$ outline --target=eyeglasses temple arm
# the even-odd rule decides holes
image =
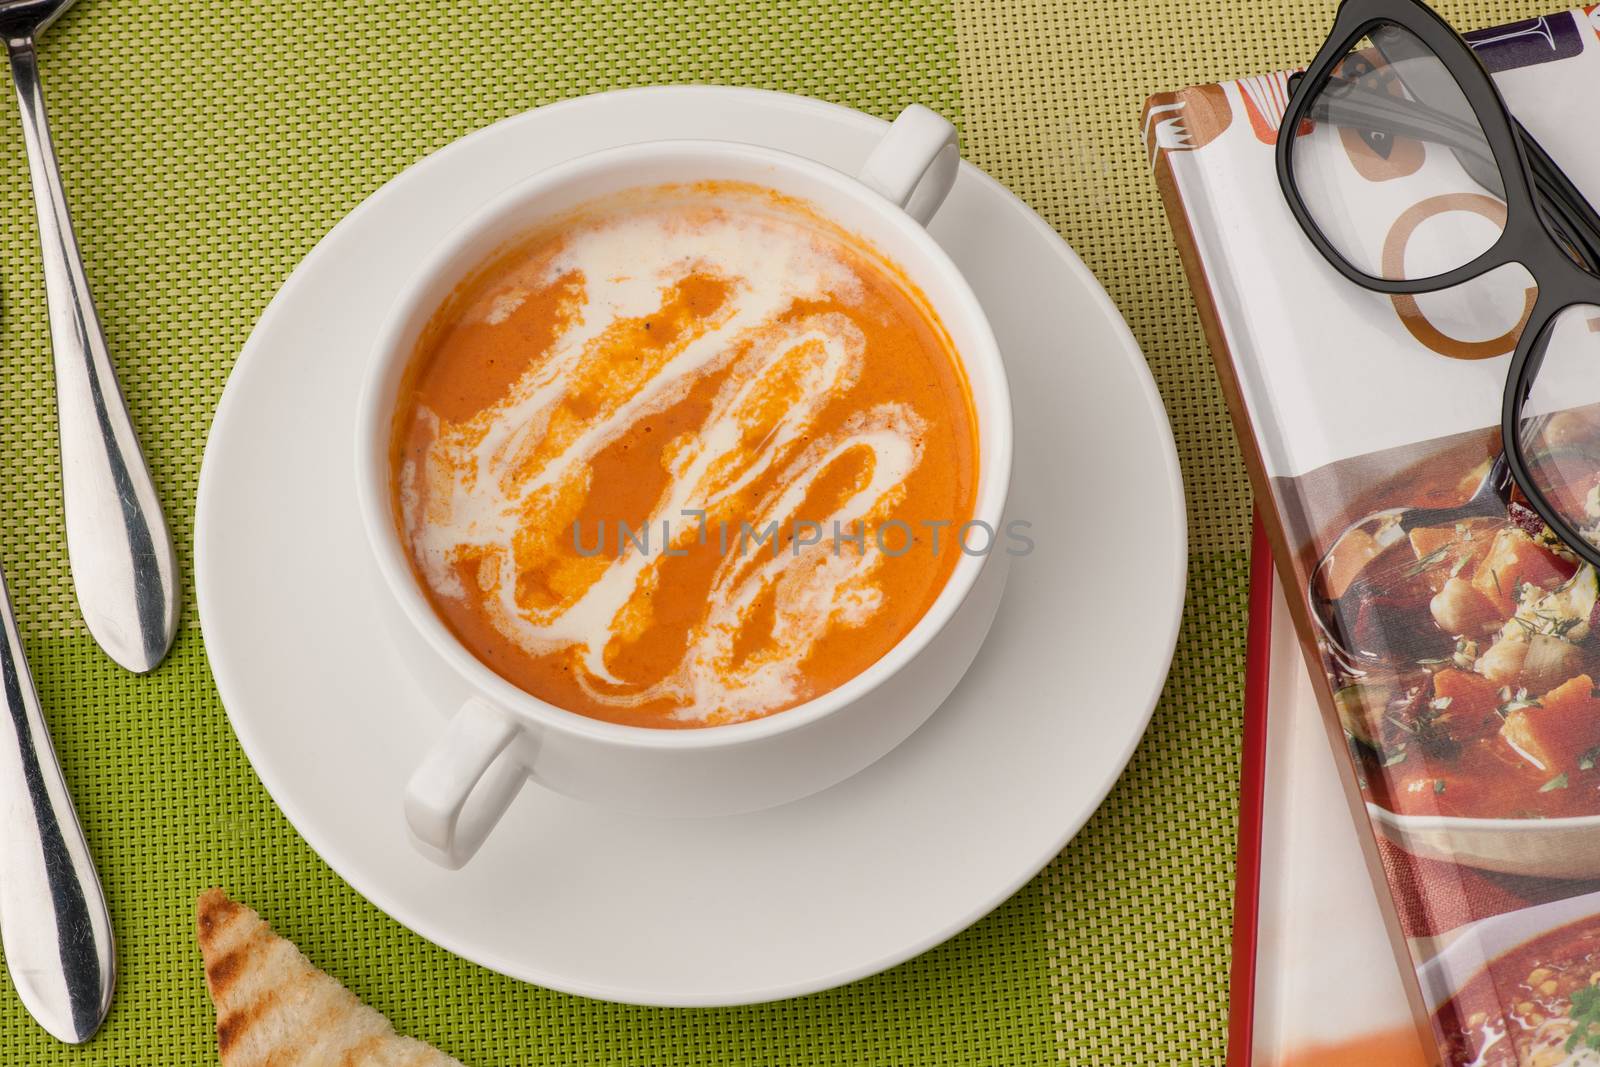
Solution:
[[[1569,223],[1584,240],[1593,258],[1589,264],[1591,271],[1600,266],[1600,215],[1576,186],[1519,121],[1513,119],[1513,125],[1522,145],[1535,179],[1536,192],[1564,207]]]

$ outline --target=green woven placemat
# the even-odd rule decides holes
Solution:
[[[121,985],[105,1031],[85,1050],[68,1050],[43,1037],[0,977],[0,1065],[214,1063],[213,1023],[190,930],[193,895],[214,882],[243,898],[404,1030],[434,1041],[469,1064],[1084,1064],[1215,1063],[1222,1057],[1248,521],[1246,486],[1195,318],[1143,161],[1136,124],[1141,99],[1154,90],[1290,64],[1309,54],[1332,15],[1332,3],[1184,5],[1138,0],[637,0],[471,3],[454,0],[201,3],[178,0],[85,0],[49,34],[42,56],[60,155],[105,326],[184,560],[191,558],[193,500],[204,437],[232,361],[271,295],[318,237],[374,189],[417,158],[492,120],[580,93],[649,83],[723,82],[805,93],[889,117],[908,101],[923,101],[962,123],[967,156],[1018,192],[1060,230],[1104,281],[1146,350],[1173,418],[1188,485],[1192,545],[1190,603],[1175,669],[1150,734],[1103,811],[1048,870],[972,931],[896,970],[829,994],[733,1011],[667,1011],[605,1005],[506,981],[431,946],[367,905],[307,848],[264,793],[230,732],[212,683],[192,602],[173,658],[147,680],[120,673],[91,643],[71,601],[62,536],[51,386],[34,226],[13,106],[0,106],[0,280],[0,546],[52,729],[109,895],[120,940]],[[1501,20],[1537,7],[1487,2],[1446,7],[1458,26]]]

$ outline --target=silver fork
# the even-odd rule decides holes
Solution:
[[[36,38],[70,6],[74,0],[0,0],[0,24],[17,92],[41,240],[55,377],[67,545],[76,597],[87,626],[98,644],[119,664],[139,674],[151,670],[164,658],[176,634],[179,600],[175,554],[157,496],[111,362],[76,243],[47,122],[35,47]]]

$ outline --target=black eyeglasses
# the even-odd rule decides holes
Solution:
[[[1507,109],[1494,83],[1469,46],[1440,17],[1417,0],[1343,0],[1330,36],[1304,74],[1296,76],[1276,147],[1277,174],[1288,204],[1313,245],[1350,281],[1385,294],[1421,294],[1455,286],[1512,263],[1522,265],[1538,288],[1509,366],[1500,427],[1505,467],[1534,510],[1569,547],[1590,564],[1600,564],[1600,405],[1575,403],[1575,397],[1600,393],[1600,216]]]

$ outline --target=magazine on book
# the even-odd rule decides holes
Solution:
[[[1580,563],[1516,496],[1463,517],[1425,521],[1411,509],[1462,506],[1493,478],[1508,357],[1532,307],[1531,278],[1514,264],[1442,293],[1388,297],[1351,284],[1322,259],[1300,230],[1278,187],[1273,148],[1288,94],[1287,72],[1156,95],[1146,105],[1142,125],[1151,160],[1249,466],[1333,751],[1418,1030],[1449,1065],[1600,1064],[1600,595],[1594,571]],[[1450,150],[1400,138],[1382,139],[1306,125],[1298,134],[1318,139],[1318,167],[1359,199],[1360,231],[1337,235],[1369,261],[1410,265],[1443,247],[1478,247],[1504,223],[1504,207]],[[1467,35],[1515,114],[1591,201],[1600,204],[1600,146],[1585,106],[1600,86],[1600,20],[1587,8]],[[1600,358],[1594,372],[1563,381],[1562,448],[1600,453]],[[1600,308],[1572,320],[1600,348]],[[1600,485],[1588,499],[1600,524]]]

